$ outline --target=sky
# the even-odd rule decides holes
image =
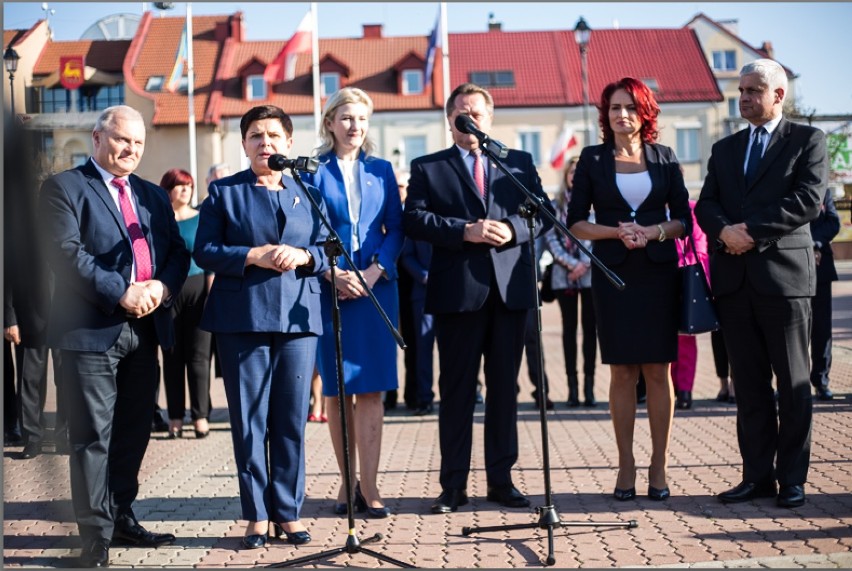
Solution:
[[[773,44],[776,59],[798,75],[797,90],[799,107],[817,114],[852,114],[852,74],[849,70],[848,58],[852,52],[852,2],[782,2],[760,3],[710,2],[557,2],[448,2],[448,28],[450,33],[485,31],[491,12],[505,31],[572,29],[581,15],[592,29],[624,28],[681,27],[700,12],[715,20],[738,20],[740,38],[757,48],[766,40]],[[318,7],[319,37],[361,37],[363,24],[383,24],[384,36],[429,35],[438,14],[438,2],[319,2]],[[310,6],[310,2],[193,2],[192,9],[194,15],[243,13],[248,40],[288,39]],[[119,13],[141,14],[145,4],[157,14],[180,16],[185,14],[186,3],[175,1],[173,9],[163,12],[153,7],[153,2],[103,2],[97,3],[49,2],[50,22],[56,40],[77,40],[98,18]],[[42,2],[3,2],[3,29],[27,28],[46,14]]]

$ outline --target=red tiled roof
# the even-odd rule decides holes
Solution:
[[[472,71],[514,70],[515,87],[489,87],[497,107],[556,106],[582,105],[582,75],[580,54],[571,31],[540,32],[493,32],[450,35],[451,72],[452,86],[469,80]],[[589,97],[593,104],[606,85],[625,76],[656,79],[659,88],[657,98],[659,103],[721,101],[717,85],[694,33],[687,29],[596,30],[591,36],[588,51]]]
[[[153,119],[153,125],[172,125],[185,124],[188,116],[185,94],[164,92],[160,93],[145,93],[144,88],[151,76],[162,76],[167,78],[173,67],[185,21],[184,17],[166,17],[162,18],[148,18],[141,23],[133,44],[138,44],[138,53],[129,54],[133,61],[128,62],[132,75],[132,83],[128,81],[130,87],[155,101],[156,109]],[[197,122],[203,120],[223,42],[214,39],[214,31],[218,23],[227,23],[229,16],[193,16],[193,53],[195,82],[194,89],[194,103]]]
[[[85,55],[85,65],[105,72],[120,73],[124,59],[131,42],[127,40],[80,40],[78,41],[48,42],[38,59],[33,71],[33,75],[47,75],[59,70],[60,56]]]
[[[38,26],[45,21],[41,19],[35,22],[29,29],[16,29],[4,30],[3,41],[3,49],[16,45],[28,37]]]

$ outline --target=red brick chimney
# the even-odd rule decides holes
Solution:
[[[377,39],[382,38],[383,28],[383,24],[363,24],[363,38]]]
[[[770,59],[774,59],[774,49],[772,43],[768,41],[764,41],[761,47],[761,50],[765,52]]]

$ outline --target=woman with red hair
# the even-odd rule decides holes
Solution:
[[[212,334],[199,328],[208,288],[204,272],[192,259],[187,280],[172,306],[175,331],[175,344],[171,349],[163,351],[164,382],[169,420],[169,438],[181,437],[186,402],[185,387],[189,388],[190,412],[196,438],[203,438],[209,434],[210,394],[210,376],[212,341]],[[168,192],[180,233],[189,251],[193,251],[198,222],[199,211],[190,205],[194,190],[194,182],[190,173],[181,169],[173,168],[166,172],[161,179],[160,186]]]
[[[673,388],[669,378],[669,364],[677,359],[679,281],[678,276],[678,254],[673,240],[689,233],[692,225],[686,189],[680,167],[672,149],[658,144],[657,117],[660,111],[651,90],[639,80],[627,77],[606,86],[600,98],[599,117],[604,143],[583,149],[576,171],[566,224],[578,239],[594,240],[595,255],[623,279],[627,286],[619,292],[598,268],[593,268],[592,289],[602,362],[609,365],[611,374],[609,401],[619,458],[614,497],[618,500],[635,499],[636,462],[632,451],[636,410],[636,385],[641,372],[647,384],[647,403],[652,449],[648,477],[648,498],[663,501],[670,496],[666,472],[669,440],[674,408]],[[596,222],[587,221],[593,208]]]

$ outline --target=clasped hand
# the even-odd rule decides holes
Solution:
[[[162,282],[158,280],[148,280],[143,282],[135,282],[131,284],[120,299],[119,303],[127,312],[130,316],[139,318],[147,316],[157,309],[161,304],[166,295],[167,290]]]
[[[366,290],[355,272],[350,270],[337,270],[335,273],[335,281],[338,299],[342,301],[364,297],[368,295]],[[363,277],[369,288],[372,288],[381,276],[382,272],[375,263],[362,271]],[[327,270],[324,275],[326,280],[331,281],[331,270]]]
[[[630,249],[645,248],[649,240],[652,240],[659,231],[656,227],[645,227],[632,222],[620,222],[617,231],[617,237],[623,242],[624,246]]]
[[[284,244],[278,245],[268,244],[260,247],[253,248],[252,252],[256,257],[253,263],[260,267],[280,272],[289,271],[301,266],[306,265],[310,263],[310,258],[307,252],[303,249],[294,247]]]
[[[753,239],[748,232],[747,226],[743,223],[736,224],[725,226],[720,233],[719,238],[725,245],[725,252],[734,255],[740,255],[745,253],[754,248],[755,244]]]
[[[473,223],[465,224],[463,240],[474,243],[483,243],[495,246],[501,246],[512,240],[512,233],[511,229],[507,223],[500,221],[485,219],[481,219]]]

